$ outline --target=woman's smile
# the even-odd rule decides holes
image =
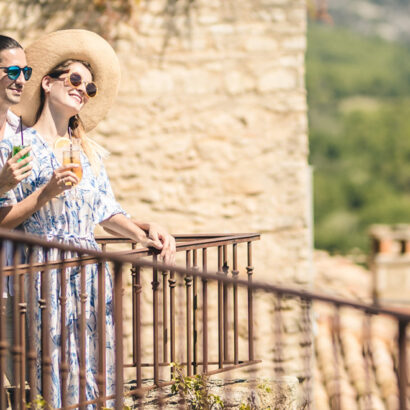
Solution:
[[[77,92],[69,92],[69,96],[70,96],[80,104],[82,104],[84,101],[83,97]]]

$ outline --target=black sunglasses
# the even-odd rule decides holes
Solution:
[[[10,80],[17,80],[21,73],[22,71],[23,73],[24,78],[27,82],[31,77],[32,73],[32,67],[26,66],[22,68],[18,66],[10,66],[8,67],[0,67],[0,69],[4,69],[6,71],[7,75]]]
[[[69,82],[72,87],[78,88],[83,83],[85,83],[85,87],[86,93],[90,98],[95,97],[97,93],[97,85],[93,82],[87,82],[83,80],[80,74],[73,72],[75,73],[72,73],[67,77]]]

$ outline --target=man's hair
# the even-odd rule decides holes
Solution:
[[[2,35],[0,35],[0,52],[4,50],[11,49],[19,48],[23,49],[23,48],[17,41],[10,37]],[[1,58],[0,56],[0,60],[1,62]]]

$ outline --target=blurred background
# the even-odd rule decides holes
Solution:
[[[368,228],[373,223],[410,223],[410,106],[410,3],[405,0],[329,0],[310,4],[309,10],[307,54],[306,58],[310,153],[310,162],[314,168],[314,225],[315,247],[335,253],[361,255],[369,251]]]

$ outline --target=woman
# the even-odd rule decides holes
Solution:
[[[21,225],[26,232],[70,244],[98,250],[93,233],[96,224],[148,246],[162,249],[165,262],[173,263],[174,249],[170,244],[164,253],[165,242],[157,238],[170,236],[150,225],[130,220],[115,200],[102,161],[103,150],[86,136],[85,132],[91,130],[106,113],[116,94],[119,81],[119,63],[113,50],[106,41],[94,33],[83,30],[65,30],[49,34],[29,46],[26,51],[28,61],[33,68],[33,76],[23,95],[23,102],[15,110],[29,127],[24,130],[23,138],[31,139],[33,166],[31,174],[12,193],[16,198],[18,204],[3,206],[0,210],[0,226],[14,228]],[[70,357],[68,386],[61,386],[59,374],[59,295],[60,287],[58,270],[52,271],[50,277],[52,364],[52,407],[61,407],[61,389],[68,391],[69,404],[76,404],[79,399],[78,383],[79,362],[78,318],[80,313],[80,277],[78,269],[74,268],[68,273],[67,286],[67,316],[65,324],[68,330],[68,341],[66,350]],[[95,378],[97,364],[94,352],[96,352],[97,270],[96,265],[87,265],[87,304],[86,308],[87,330],[87,400],[95,399],[98,390]],[[108,272],[106,278],[106,295],[107,313],[106,325],[107,339],[107,395],[113,394],[114,356],[114,334],[112,312],[111,278]],[[61,143],[61,138],[70,137],[67,130],[72,130],[72,139],[81,142],[81,159],[83,174],[81,182],[73,171],[74,163],[63,167],[55,149],[55,143]],[[12,146],[10,139],[5,139],[1,145],[1,156],[7,158]],[[40,343],[40,317],[37,311],[37,325],[36,340]],[[74,184],[76,192],[75,197],[68,193]],[[38,260],[44,259],[44,255],[38,253]],[[56,253],[48,258],[58,257]],[[152,239],[147,231],[152,233]]]

